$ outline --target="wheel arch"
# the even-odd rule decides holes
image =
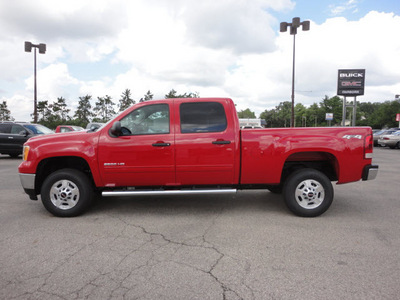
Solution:
[[[71,156],[64,156],[62,157],[54,157],[48,158],[43,160],[38,164],[37,169],[35,181],[35,190],[36,194],[40,194],[41,189],[44,181],[48,176],[58,170],[67,168],[76,170],[80,171],[86,175],[94,185],[94,182],[92,174],[91,169],[87,161],[81,157]]]
[[[308,168],[317,170],[321,172],[327,176],[331,181],[337,181],[339,172],[339,164],[337,158],[332,154],[328,152],[318,151],[313,151],[311,152],[299,152],[289,155],[285,161],[282,171],[281,178],[281,184],[283,184],[290,175],[294,172],[300,169]]]

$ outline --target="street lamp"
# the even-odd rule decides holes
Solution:
[[[31,52],[33,46],[34,50],[34,114],[33,112],[34,119],[34,123],[37,123],[37,93],[36,64],[36,48],[38,48],[40,54],[45,54],[46,50],[46,44],[44,44],[42,43],[37,45],[33,44],[30,42],[25,41],[25,52]]]
[[[293,55],[292,76],[292,93],[291,98],[292,102],[291,107],[292,105],[291,112],[291,127],[294,127],[294,89],[295,67],[295,37],[297,33],[297,28],[301,26],[303,31],[308,31],[310,28],[310,21],[306,21],[300,22],[300,17],[296,17],[292,19],[292,23],[282,22],[280,24],[280,32],[286,32],[288,27],[290,27],[290,34],[293,35]]]

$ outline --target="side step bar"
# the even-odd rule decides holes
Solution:
[[[117,191],[103,191],[101,195],[105,197],[120,196],[136,196],[157,195],[182,195],[189,194],[193,195],[198,194],[232,194],[237,192],[237,189],[197,189],[191,190],[139,190]]]

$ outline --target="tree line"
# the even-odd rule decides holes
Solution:
[[[330,97],[326,96],[318,103],[314,103],[307,107],[300,103],[295,104],[295,127],[304,127],[335,126],[339,126],[342,124],[343,106],[343,100],[338,96]],[[394,101],[376,102],[361,102],[357,101],[356,108],[356,126],[369,126],[375,129],[398,127],[398,123],[396,120],[396,114],[400,112],[400,100],[392,100]],[[273,109],[263,111],[258,118],[265,120],[267,127],[289,127],[291,115],[291,101],[281,102]],[[249,108],[238,112],[239,118],[255,118],[255,114]],[[353,115],[352,109],[348,108],[346,111],[346,119],[350,121]],[[333,120],[329,123],[326,119],[326,113],[333,113]]]
[[[62,97],[51,103],[47,100],[38,102],[37,108],[38,116],[38,123],[53,129],[58,125],[63,124],[73,125],[85,127],[90,122],[107,122],[119,112],[123,111],[127,108],[136,103],[131,94],[130,89],[125,89],[116,104],[110,96],[98,97],[93,106],[92,105],[93,100],[91,95],[79,97],[78,107],[71,116],[71,111],[66,103],[66,99]],[[335,126],[340,126],[342,121],[343,99],[337,96],[331,97],[326,96],[318,103],[313,103],[311,106],[307,107],[300,103],[295,104],[295,127],[311,127],[326,126],[330,125]],[[392,100],[394,101],[376,102],[357,102],[356,119],[356,126],[370,126],[377,129],[384,128],[397,127],[398,123],[395,119],[397,113],[400,113],[400,100]],[[275,108],[269,110],[267,109],[260,114],[259,118],[265,120],[265,127],[289,127],[291,115],[291,101],[280,102]],[[0,121],[13,121],[10,110],[7,107],[7,102],[3,101],[0,105]],[[189,93],[179,94],[173,88],[169,93],[164,98],[199,98],[199,93]],[[239,118],[256,118],[256,114],[248,108],[238,112]],[[153,95],[150,90],[137,102],[149,101],[153,99]],[[333,119],[329,124],[326,118],[326,113],[333,113]],[[346,119],[352,118],[352,109],[347,109]]]
[[[123,111],[136,103],[129,89],[125,89],[121,95],[117,103],[114,102],[111,96],[107,95],[103,97],[98,97],[93,107],[92,104],[93,99],[91,95],[79,97],[78,107],[71,116],[70,113],[71,111],[66,103],[66,99],[62,97],[57,98],[57,100],[51,103],[47,100],[37,102],[38,123],[54,130],[59,124],[68,125],[72,125],[84,127],[91,122],[107,122],[111,119],[119,112]],[[10,111],[7,107],[6,101],[0,104],[0,121],[14,121]],[[169,93],[165,95],[165,98],[197,98],[199,97],[198,93],[189,93],[179,94],[173,88]],[[137,102],[141,102],[153,100],[153,95],[150,90]]]

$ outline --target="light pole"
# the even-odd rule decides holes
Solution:
[[[34,112],[33,114],[34,118],[33,122],[36,123],[37,123],[37,84],[36,65],[36,48],[38,48],[40,54],[44,54],[46,51],[46,44],[44,44],[42,43],[37,45],[33,44],[30,42],[25,41],[25,52],[31,52],[33,46],[34,50]]]
[[[297,28],[301,26],[303,31],[308,31],[310,28],[310,21],[306,21],[300,22],[300,17],[296,17],[292,19],[292,23],[282,22],[280,24],[280,32],[286,32],[288,27],[290,27],[290,34],[293,35],[293,55],[292,76],[292,91],[291,100],[292,102],[291,107],[292,105],[291,112],[291,127],[294,127],[294,90],[295,68],[295,37],[297,33]]]

